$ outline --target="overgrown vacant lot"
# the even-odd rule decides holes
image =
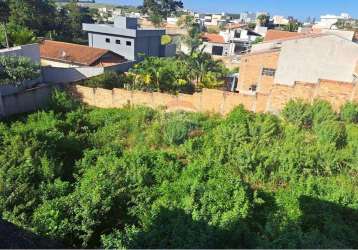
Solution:
[[[74,103],[65,94],[57,92],[50,109],[0,123],[0,211],[2,218],[41,235],[62,241],[69,247],[184,248],[358,248],[358,105],[347,104],[339,115],[334,113],[326,102],[320,102],[310,105],[299,102],[289,102],[281,117],[265,114],[253,114],[239,107],[225,118],[213,115],[188,113],[168,113],[147,108],[93,109]]]

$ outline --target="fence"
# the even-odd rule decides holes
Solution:
[[[320,80],[319,82],[314,84],[308,83],[297,83],[293,86],[279,85],[274,85],[268,95],[259,93],[249,95],[209,89],[203,89],[202,92],[191,95],[186,94],[172,95],[164,93],[154,92],[130,91],[122,89],[118,89],[108,90],[100,88],[92,88],[76,85],[70,88],[71,93],[76,97],[85,103],[92,106],[104,108],[119,108],[125,105],[143,105],[155,108],[163,107],[168,111],[180,110],[198,112],[210,112],[219,113],[224,115],[230,112],[237,106],[242,105],[248,110],[256,112],[264,112],[279,113],[290,99],[302,99],[308,102],[312,102],[316,99],[321,99],[330,102],[335,110],[339,110],[342,105],[349,101],[353,101],[358,102],[358,96],[357,85],[350,83],[343,83],[324,80]]]

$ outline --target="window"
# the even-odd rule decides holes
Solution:
[[[271,76],[271,77],[275,76],[275,74],[276,70],[271,68],[263,68],[262,73],[263,76]]]
[[[105,39],[106,43],[110,43],[110,38],[107,38]]]
[[[131,44],[131,41],[127,41],[126,44],[127,46],[131,46],[132,42]]]
[[[251,85],[249,89],[250,91],[255,92],[256,92],[257,88],[257,85]]]
[[[116,40],[116,44],[121,44],[121,41],[120,40]]]

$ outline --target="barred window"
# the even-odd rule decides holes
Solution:
[[[254,84],[250,86],[249,90],[253,92],[256,92],[257,90],[257,86],[258,85]]]
[[[276,70],[271,68],[263,68],[262,73],[263,76],[275,76],[275,74]]]

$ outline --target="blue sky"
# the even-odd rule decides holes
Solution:
[[[342,12],[348,13],[357,18],[358,8],[358,0],[182,0],[185,7],[196,11],[207,12],[231,12],[251,11],[253,12],[266,10],[272,14],[283,15],[292,15],[298,18],[303,19],[309,16],[314,17],[318,17],[322,14],[339,14]],[[102,3],[140,5],[143,1],[141,0],[97,0],[97,2]]]

